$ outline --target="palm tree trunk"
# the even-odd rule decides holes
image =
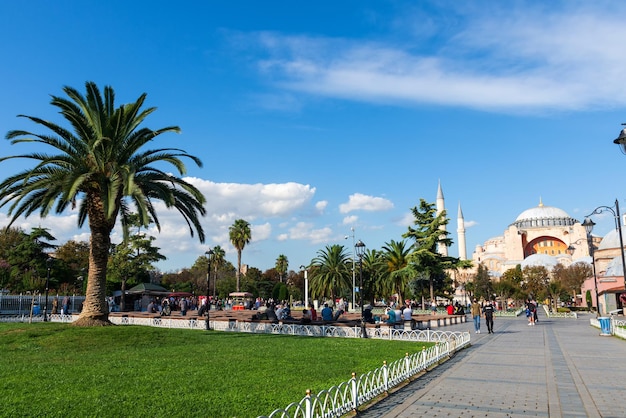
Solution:
[[[77,321],[73,322],[73,325],[80,326],[96,326],[113,325],[108,319],[108,305],[106,299],[106,279],[107,265],[110,246],[110,234],[112,229],[97,210],[89,210],[89,219],[91,234],[90,240],[89,269],[86,296],[82,311]],[[92,207],[98,205],[94,202]]]
[[[236,291],[239,292],[240,290],[240,284],[241,264],[241,255],[242,251],[240,250],[238,250],[238,268],[236,274]]]
[[[124,312],[126,308],[125,305],[125,298],[126,286],[127,278],[125,275],[122,279],[121,288],[121,293],[122,293],[120,301],[120,309],[123,313]]]

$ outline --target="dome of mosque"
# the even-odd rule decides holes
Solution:
[[[612,229],[609,233],[606,234],[598,246],[598,250],[620,248],[620,244],[618,231],[616,229]],[[626,231],[622,230],[622,241],[626,246]]]
[[[619,277],[624,277],[622,260],[621,255],[617,257],[613,258],[609,264],[607,265],[605,274],[603,275],[606,277],[614,277],[612,276]]]
[[[531,228],[535,228],[561,226],[569,226],[575,224],[577,220],[569,216],[564,210],[550,206],[546,206],[541,203],[538,206],[525,210],[518,216],[513,224],[517,227],[526,229]]]
[[[540,266],[546,267],[549,271],[550,270],[559,263],[558,259],[556,257],[545,254],[533,254],[525,258],[521,263],[521,267],[523,268],[527,267]]]

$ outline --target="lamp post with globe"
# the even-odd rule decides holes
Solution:
[[[363,258],[365,251],[365,245],[360,239],[355,245],[355,250],[356,254],[359,258],[359,269],[360,276],[359,297],[360,303],[359,301],[361,316],[361,332],[362,338],[367,338],[366,324],[364,318],[363,293],[363,277],[362,270]]]

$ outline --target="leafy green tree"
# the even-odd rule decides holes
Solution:
[[[518,288],[518,287],[511,279],[502,277],[499,281],[493,283],[492,285],[493,291],[497,294],[504,305],[503,308],[506,308],[506,303],[508,299],[514,296]]]
[[[273,297],[272,295],[273,289],[277,281],[277,273],[274,267],[262,272],[256,283],[256,287],[258,291],[259,296],[265,299],[268,299]]]
[[[84,241],[78,241],[71,240],[58,247],[55,251],[55,258],[58,262],[57,270],[61,270],[59,277],[69,279],[67,284],[69,285],[67,291],[74,293],[82,293],[85,281],[89,263],[89,243]],[[62,288],[60,293],[65,293]]]
[[[251,233],[250,224],[246,221],[242,219],[237,219],[229,229],[229,236],[230,240],[237,252],[238,261],[236,275],[237,284],[236,285],[236,291],[240,292],[241,261],[242,252],[244,248],[250,241],[252,237]]]
[[[553,269],[552,273],[553,277],[561,283],[562,288],[566,290],[573,299],[579,293],[583,283],[587,278],[592,276],[593,273],[591,265],[585,262],[577,262],[565,267],[559,263]]]
[[[428,276],[423,273],[418,273],[416,277],[409,281],[408,287],[414,299],[420,299],[422,307],[426,307],[425,299],[429,297],[429,283],[430,281]]]
[[[548,270],[543,266],[528,266],[522,269],[524,279],[522,288],[526,293],[528,297],[532,297],[539,300],[544,298],[547,294],[547,288],[550,278]]]
[[[452,243],[447,230],[443,229],[448,223],[445,210],[438,214],[434,203],[427,203],[424,199],[420,199],[420,205],[411,209],[414,219],[414,227],[408,227],[408,231],[402,237],[414,241],[411,252],[407,257],[412,269],[412,277],[422,276],[429,277],[430,299],[435,300],[435,293],[443,295],[450,292],[451,281],[445,271],[458,267],[460,260],[457,258],[443,255],[437,250],[442,246],[450,247]]]
[[[17,293],[29,291],[44,291],[47,272],[46,261],[49,257],[49,252],[54,252],[56,245],[49,242],[57,240],[44,228],[33,228],[29,235],[20,228],[7,227],[0,230],[0,259],[6,263],[3,274],[5,278],[3,279],[4,285],[12,291]],[[50,289],[55,290],[67,279],[61,262],[53,262],[51,272]]]
[[[152,264],[167,258],[159,252],[160,248],[154,246],[153,243],[156,238],[141,232],[142,225],[139,222],[139,218],[135,215],[131,214],[128,218],[128,228],[135,229],[134,233],[127,235],[126,239],[117,245],[113,244],[107,272],[108,291],[112,291],[114,287],[120,284],[122,294],[126,293],[128,283],[132,285],[150,281],[150,273],[156,269]],[[121,298],[120,308],[123,312],[125,309],[125,298]]]
[[[36,117],[20,115],[49,130],[53,134],[36,134],[21,130],[10,131],[7,136],[13,144],[34,143],[48,147],[54,154],[49,154],[39,149],[34,153],[1,158],[0,162],[20,157],[37,161],[34,167],[10,176],[0,183],[0,208],[9,204],[10,225],[21,215],[27,217],[37,210],[42,218],[52,211],[61,214],[69,207],[78,206],[78,226],[82,227],[87,219],[91,235],[88,282],[85,301],[80,317],[74,324],[80,326],[109,325],[106,292],[107,265],[111,243],[111,233],[119,217],[125,234],[128,233],[127,220],[132,202],[142,225],[147,226],[151,217],[160,230],[160,224],[152,201],[163,201],[167,207],[176,209],[187,222],[191,235],[197,230],[199,241],[204,242],[205,236],[198,216],[207,213],[203,206],[205,198],[196,187],[162,169],[163,163],[170,163],[182,176],[187,171],[181,157],[188,158],[201,167],[199,159],[179,149],[167,148],[145,150],[144,146],[161,134],[180,131],[177,126],[154,130],[139,127],[156,108],[142,109],[147,94],[142,94],[136,101],[116,108],[114,90],[108,86],[104,88],[104,99],[95,83],[86,82],[86,96],[69,86],[62,89],[70,99],[53,96],[51,102],[71,126],[73,131]]]
[[[312,297],[320,298],[325,297],[330,297],[334,303],[337,296],[348,294],[351,285],[352,273],[351,274],[352,261],[346,251],[344,246],[338,245],[329,245],[323,250],[318,251],[317,256],[313,259],[311,265],[315,268],[311,270],[309,280]]]
[[[288,289],[285,283],[280,282],[275,284],[273,289],[272,292],[272,297],[273,297],[275,301],[280,301],[278,302],[284,301],[288,299],[289,295]]]
[[[516,284],[516,285],[520,285],[523,280],[523,274],[522,269],[520,264],[517,264],[515,268],[509,269],[505,271],[501,277],[501,279],[508,280]]]
[[[560,281],[554,279],[549,281],[546,287],[547,294],[550,300],[552,308],[556,312],[558,308],[557,302],[559,301],[559,297],[563,290],[563,287]]]
[[[481,262],[478,266],[476,274],[473,279],[474,289],[474,296],[478,299],[482,298],[486,300],[491,300],[494,292],[493,284],[488,270]]]

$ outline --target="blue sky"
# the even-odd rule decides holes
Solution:
[[[49,102],[66,84],[83,91],[86,80],[114,87],[118,104],[134,101],[145,91],[148,105],[159,109],[148,118],[146,127],[181,126],[182,134],[161,136],[151,147],[179,147],[203,159],[202,169],[189,163],[187,177],[207,196],[207,216],[202,220],[208,240],[203,244],[191,236],[178,212],[160,211],[161,232],[151,231],[168,260],[158,266],[166,272],[189,266],[210,247],[221,244],[228,260],[236,264],[237,255],[228,241],[228,227],[240,217],[252,224],[252,242],[244,249],[242,262],[263,270],[273,267],[279,254],[287,255],[290,269],[298,270],[327,245],[345,244],[351,252],[350,228],[372,250],[401,237],[411,221],[410,210],[423,198],[433,203],[441,180],[450,219],[449,229],[456,244],[457,208],[460,202],[465,217],[468,256],[488,238],[502,234],[521,212],[540,203],[558,207],[580,220],[597,206],[612,205],[617,198],[626,212],[624,172],[626,158],[612,142],[626,121],[626,5],[620,2],[450,1],[236,1],[172,1],[62,1],[0,2],[0,131],[40,129],[15,115],[26,114],[64,123]],[[27,230],[42,225],[61,241],[89,239],[88,229],[77,230],[75,212],[59,216],[22,218],[15,224]],[[611,217],[595,216],[597,234],[604,235],[614,226]],[[5,178],[26,164],[0,163],[0,178]],[[23,153],[28,148],[3,143],[1,156]],[[0,211],[0,226],[7,224],[6,210]],[[119,243],[120,233],[116,230],[112,240]],[[459,254],[455,244],[449,254]]]

